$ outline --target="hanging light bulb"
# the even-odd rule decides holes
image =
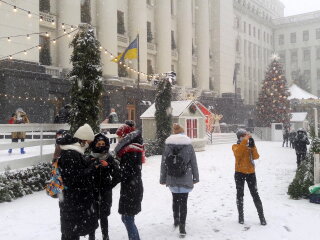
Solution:
[[[71,34],[69,32],[68,35],[69,39],[71,36]]]
[[[24,49],[24,54],[27,55],[27,51],[25,50]]]
[[[49,33],[47,31],[45,35],[47,36],[45,37],[49,37]]]
[[[32,16],[31,12],[29,10],[28,12],[28,17],[31,18]]]
[[[64,29],[64,35],[66,33],[66,29]]]
[[[39,19],[41,23],[43,20],[43,16],[39,16],[41,17]]]
[[[11,42],[11,38],[9,37],[7,38],[8,42]]]
[[[71,25],[71,31],[75,30],[74,29],[73,25]]]
[[[9,59],[12,59],[12,55],[11,56],[10,54]]]
[[[54,45],[56,43],[56,39],[55,39],[52,41]]]
[[[41,50],[42,46],[41,48],[41,45],[38,45],[38,49]]]
[[[15,6],[13,6],[13,12],[17,12],[17,7]]]
[[[29,40],[30,39],[30,35],[28,33],[27,35],[27,39]]]
[[[61,27],[64,29],[65,28],[65,24],[63,22]]]
[[[55,21],[53,19],[51,23],[53,25],[55,25]]]

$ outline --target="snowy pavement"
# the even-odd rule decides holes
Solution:
[[[294,150],[287,148],[282,148],[281,143],[267,142],[256,142],[261,157],[256,166],[259,192],[264,206],[268,226],[261,226],[251,197],[247,187],[245,193],[245,224],[240,226],[237,222],[237,211],[235,202],[236,194],[234,180],[234,160],[230,144],[209,146],[205,152],[197,153],[200,176],[200,182],[195,187],[194,191],[190,193],[186,231],[187,235],[186,239],[198,240],[202,239],[209,240],[299,240],[304,239],[313,240],[320,239],[317,231],[320,221],[320,205],[311,204],[306,200],[290,200],[286,194],[288,186],[294,175],[296,166]],[[60,239],[59,209],[57,200],[46,196],[45,192],[39,192],[14,201],[10,203],[0,203],[0,239],[13,240],[55,240]],[[160,156],[149,158],[143,169],[144,192],[143,211],[135,217],[142,240],[170,240],[178,238],[178,232],[173,230],[173,223],[171,205],[171,194],[166,187],[159,185],[159,178]],[[119,185],[113,191],[113,204],[112,213],[109,219],[110,240],[122,240],[127,239],[127,234],[124,226],[117,211],[119,195]],[[98,239],[102,239],[100,229],[96,231]]]

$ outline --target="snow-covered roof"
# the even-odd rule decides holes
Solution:
[[[295,112],[291,113],[292,115],[292,117],[290,121],[293,122],[303,122],[305,121],[307,116],[307,112]]]
[[[179,117],[183,112],[193,101],[192,100],[189,100],[185,101],[173,101],[171,102],[172,112],[172,116],[175,117]],[[141,118],[153,118],[155,117],[155,113],[156,109],[155,108],[155,104],[152,104],[141,116]]]
[[[288,98],[289,100],[296,99],[318,99],[318,97],[304,90],[297,86],[298,85],[293,84],[289,89],[289,91],[291,94]]]

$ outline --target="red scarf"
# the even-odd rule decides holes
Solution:
[[[144,145],[142,145],[137,143],[133,143],[123,148],[119,151],[118,156],[121,158],[124,154],[132,152],[141,152],[142,154],[142,163],[145,163],[146,160],[145,153]]]

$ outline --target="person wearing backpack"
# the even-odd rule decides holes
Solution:
[[[166,139],[164,152],[162,157],[160,177],[160,184],[168,186],[172,193],[173,199],[172,205],[174,222],[174,227],[179,227],[180,236],[183,237],[187,234],[185,228],[187,213],[187,206],[188,194],[192,191],[194,184],[199,182],[199,175],[196,156],[193,148],[191,139],[184,134],[184,129],[178,124],[173,124],[173,134]]]
[[[259,156],[254,140],[248,132],[244,129],[238,129],[236,135],[238,140],[236,145],[235,143],[232,147],[235,159],[235,174],[234,176],[236,185],[237,195],[237,200],[236,200],[238,211],[238,220],[239,224],[244,224],[244,213],[243,209],[244,199],[243,201],[245,183],[246,181],[252,197],[257,210],[261,225],[265,225],[267,224],[264,216],[263,207],[260,197],[258,193],[257,183],[255,171],[255,165],[254,160],[259,159]]]
[[[143,197],[142,168],[144,152],[143,140],[141,136],[141,132],[128,124],[124,124],[117,129],[116,133],[119,139],[118,148],[117,146],[114,153],[120,161],[121,188],[120,191],[119,207],[118,211],[127,230],[129,240],[140,240],[139,232],[135,224],[135,217],[141,210],[141,204]]]
[[[90,145],[91,153],[87,160],[90,165],[94,160],[98,164],[98,168],[94,171],[93,178],[94,195],[95,203],[95,209],[98,214],[98,218],[100,219],[100,223],[102,234],[102,240],[109,240],[108,229],[108,217],[110,214],[112,203],[112,189],[117,183],[118,176],[119,170],[119,166],[117,162],[109,153],[110,143],[108,138],[104,134],[100,133],[95,136],[94,141]],[[89,236],[89,240],[95,240],[95,232],[92,232]]]
[[[93,184],[92,177],[97,167],[96,163],[89,164],[84,158],[84,152],[89,147],[89,143],[94,140],[94,134],[91,127],[87,124],[85,124],[76,131],[73,137],[67,134],[65,137],[56,139],[62,150],[58,162],[64,187],[62,195],[59,199],[61,230],[62,235],[60,240],[79,240],[81,236],[87,235],[95,231],[98,226],[98,219],[94,207],[94,194],[92,186]]]

